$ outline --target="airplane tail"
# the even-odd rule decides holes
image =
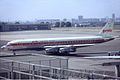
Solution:
[[[108,21],[104,27],[103,27],[99,33],[100,34],[109,34],[113,32],[113,29],[114,23],[111,19],[111,21]]]

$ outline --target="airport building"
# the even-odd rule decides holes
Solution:
[[[41,20],[36,20],[36,23],[40,23],[49,24],[55,24],[56,22],[60,22],[60,19],[39,19]]]
[[[11,23],[0,23],[0,32],[11,31],[17,31],[30,30],[50,30],[51,29],[49,25],[47,24],[31,24],[33,23],[28,24],[24,23],[24,24],[19,23],[15,24]]]
[[[84,17],[80,15],[79,17],[78,15],[78,19],[73,18],[72,20],[71,18],[71,22],[74,27],[99,27],[97,26],[101,27],[105,25],[108,20],[108,19],[112,19],[115,23],[115,29],[120,29],[120,18],[115,17],[115,13],[114,15],[113,13],[111,18],[106,17],[108,18],[84,18]]]
[[[34,21],[36,22],[32,22],[18,23],[20,22],[12,23],[4,23],[0,22],[0,32],[9,31],[14,31],[29,30],[50,30],[52,26],[53,28],[56,27],[101,27],[105,25],[108,19],[112,19],[115,23],[115,29],[120,29],[120,18],[114,16],[116,15],[114,14],[113,13],[111,18],[84,18],[83,16],[79,15],[81,16],[78,16],[77,20],[76,18],[69,19],[71,20],[66,19],[66,18],[62,20],[58,19],[41,19]]]

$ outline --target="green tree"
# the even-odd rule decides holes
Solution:
[[[71,22],[66,22],[66,27],[71,27]]]
[[[61,22],[61,27],[65,27],[65,25],[66,27],[65,22]]]
[[[60,27],[60,22],[56,22],[55,25],[55,27]]]

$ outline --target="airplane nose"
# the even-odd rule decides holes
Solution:
[[[5,45],[1,47],[1,49],[5,49],[6,47],[6,45]]]
[[[112,38],[109,40],[114,40],[116,38]]]
[[[114,38],[107,38],[109,39],[105,39],[105,41],[110,41],[116,39]]]

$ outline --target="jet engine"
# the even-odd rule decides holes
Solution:
[[[59,48],[55,48],[57,47],[53,48],[49,48],[45,49],[46,54],[51,53],[59,53]]]
[[[69,52],[75,52],[76,50],[76,48],[72,47],[68,47],[60,48],[56,47],[58,48],[54,47],[56,48],[49,48],[45,49],[45,53],[48,54],[52,53],[56,53],[69,54]]]
[[[66,48],[61,48],[59,49],[59,53],[67,53],[68,54],[70,52],[75,52],[76,50],[76,48],[70,47],[64,47]]]

